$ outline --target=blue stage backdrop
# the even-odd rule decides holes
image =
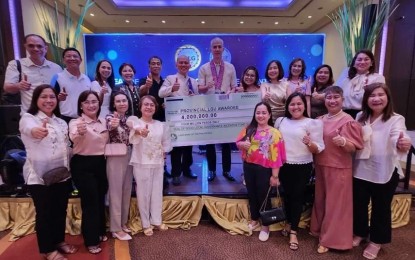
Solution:
[[[312,76],[316,68],[323,63],[325,34],[268,34],[264,35],[252,34],[128,34],[85,34],[84,40],[87,74],[93,80],[96,65],[100,59],[108,59],[113,65],[117,84],[120,79],[118,68],[124,61],[133,64],[137,72],[136,79],[146,76],[149,72],[148,65],[148,58],[154,55],[161,57],[163,61],[162,76],[166,76],[177,72],[175,66],[175,58],[182,54],[189,56],[191,61],[190,76],[196,78],[200,66],[211,60],[210,47],[210,40],[217,36],[224,40],[225,50],[223,56],[225,60],[232,63],[236,69],[238,79],[246,67],[252,65],[258,69],[261,81],[265,80],[264,74],[267,63],[274,58],[282,62],[286,77],[288,73],[288,66],[293,59],[299,57],[304,59],[306,63],[306,76]]]

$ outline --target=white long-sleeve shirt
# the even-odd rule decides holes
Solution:
[[[69,169],[69,158],[70,150],[68,146],[69,142],[68,133],[68,126],[65,121],[53,115],[50,119],[46,114],[40,111],[35,115],[25,113],[22,117],[19,123],[19,128],[21,135],[21,137],[26,149],[26,161],[23,168],[23,173],[26,184],[32,185],[35,184],[44,184],[44,183],[41,177],[47,171],[57,167],[64,166]],[[41,139],[34,138],[31,132],[33,128],[42,126],[43,120],[47,120],[46,127],[48,131],[48,135]]]
[[[364,149],[357,152],[353,165],[353,174],[355,178],[381,184],[388,182],[392,176],[394,169],[398,168],[398,173],[402,178],[404,175],[399,162],[399,157],[406,155],[398,151],[396,146],[400,133],[403,132],[405,137],[410,138],[406,133],[405,118],[398,114],[394,114],[390,119],[385,122],[382,121],[382,117],[378,117],[371,125],[369,119],[362,128],[370,127],[367,131],[363,130],[364,140]],[[361,112],[355,117],[359,119]]]
[[[165,153],[170,152],[172,148],[170,133],[168,125],[157,120],[153,120],[151,123],[147,123],[135,116],[130,116],[127,121],[127,125],[130,126],[130,135],[129,139],[131,144],[133,144],[133,148],[131,156],[130,164],[144,168],[148,168],[163,167],[164,161]],[[149,132],[146,138],[135,133],[135,128],[145,128],[147,124]]]
[[[186,77],[179,73],[176,74],[167,76],[164,81],[159,91],[159,98],[163,98],[171,96],[189,96],[189,90],[194,94],[198,94],[198,84],[196,80],[192,78],[187,75]],[[177,78],[177,81],[180,85],[179,90],[175,91],[172,91],[173,85],[175,84],[176,80]]]
[[[279,117],[275,123],[275,127],[279,129],[283,137],[285,145],[287,159],[286,163],[291,164],[305,164],[309,163],[313,161],[313,156],[306,145],[302,141],[303,137],[309,133],[311,141],[318,146],[318,152],[323,151],[325,147],[323,139],[323,125],[321,121],[308,118],[304,118],[299,120],[290,119],[286,117]]]

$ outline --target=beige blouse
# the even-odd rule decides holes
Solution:
[[[266,92],[270,92],[271,96],[269,100],[263,100],[266,102],[271,106],[272,115],[273,123],[279,117],[283,117],[285,113],[285,103],[288,96],[290,92],[288,88],[288,83],[285,81],[279,81],[277,84],[273,83],[265,82],[261,84],[262,97],[263,95],[263,98]]]

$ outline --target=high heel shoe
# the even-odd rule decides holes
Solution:
[[[160,224],[162,225],[157,225],[153,226],[156,227],[154,228],[160,231],[164,231],[168,230],[168,227],[164,224]]]
[[[125,233],[123,235],[119,235],[117,232],[113,232],[112,234],[113,238],[115,238],[119,240],[124,241],[131,240],[132,238],[129,234]]]

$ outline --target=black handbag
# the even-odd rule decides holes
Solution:
[[[58,167],[50,170],[43,174],[42,178],[46,186],[49,186],[56,183],[63,181],[68,178],[72,176],[71,175],[67,167],[61,166],[63,167]]]
[[[272,187],[270,186],[266,197],[262,204],[261,208],[260,209],[260,218],[263,226],[264,225],[269,225],[281,222],[287,219],[286,218],[286,217],[284,209],[278,188],[277,189],[277,198],[280,203],[280,205],[274,208],[267,210],[265,210],[267,203],[268,197]]]

